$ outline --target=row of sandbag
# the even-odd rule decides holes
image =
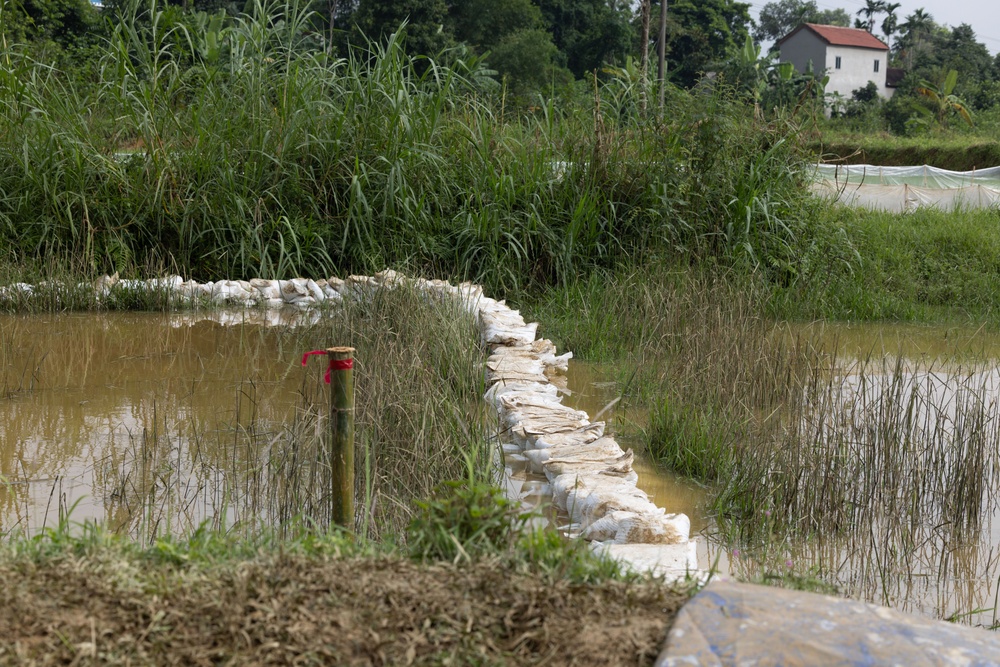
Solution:
[[[580,533],[587,540],[625,544],[685,544],[689,540],[690,522],[684,514],[669,514],[657,506],[636,486],[637,475],[632,468],[634,456],[632,450],[624,451],[613,438],[604,434],[604,422],[591,422],[587,413],[563,405],[559,390],[550,380],[550,375],[566,372],[572,353],[557,355],[552,341],[535,339],[536,324],[526,324],[518,312],[495,300],[479,296],[478,309],[483,341],[493,349],[487,361],[488,401],[496,408],[500,422],[501,439],[508,456],[523,459],[531,471],[546,475],[555,507],[566,512],[571,520],[570,532]]]
[[[120,295],[143,293],[163,295],[169,302],[187,306],[235,306],[248,307],[261,306],[272,310],[289,306],[308,308],[328,302],[337,303],[345,297],[362,295],[366,290],[382,287],[388,281],[402,279],[394,272],[388,271],[372,276],[349,276],[346,280],[334,277],[323,279],[294,278],[287,280],[254,279],[250,280],[224,280],[200,283],[177,275],[145,280],[119,279],[117,274],[100,278],[92,283],[70,285],[54,282],[41,283],[36,286],[24,283],[18,283],[0,288],[0,299],[16,299],[45,294],[59,295],[70,292],[91,294],[98,303]]]

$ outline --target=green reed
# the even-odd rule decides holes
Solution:
[[[131,6],[112,18],[105,53],[89,74],[56,70],[16,44],[0,62],[0,237],[12,249],[15,266],[41,254],[85,273],[140,273],[163,266],[199,279],[366,273],[391,265],[437,275],[475,279],[498,291],[570,281],[582,273],[666,252],[727,253],[774,267],[790,261],[788,245],[799,231],[793,212],[801,201],[792,123],[759,121],[721,90],[708,94],[671,91],[670,112],[661,118],[640,113],[635,90],[614,81],[581,83],[578,100],[543,100],[531,111],[511,110],[484,80],[486,63],[449,52],[415,60],[400,49],[399,36],[336,59],[313,47],[307,8],[298,4],[258,0],[234,19],[176,21],[154,2]]]
[[[451,305],[430,302],[416,292],[402,289],[374,294],[363,303],[350,303],[306,331],[292,331],[280,337],[279,347],[290,346],[296,350],[323,348],[335,343],[356,347],[357,532],[368,539],[402,539],[417,508],[415,501],[429,497],[437,484],[456,478],[492,483],[497,462],[481,397],[484,390],[480,349],[474,344],[476,329],[472,318]],[[259,394],[253,380],[247,380],[235,395],[231,418],[216,425],[179,423],[162,413],[109,457],[99,472],[96,484],[104,498],[109,527],[150,542],[163,535],[187,536],[201,526],[245,533],[294,531],[310,526],[330,525],[330,492],[326,386],[318,370],[306,374],[292,419],[278,424],[259,417]]]

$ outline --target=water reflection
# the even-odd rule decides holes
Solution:
[[[839,530],[816,530],[805,537],[789,538],[780,530],[757,530],[753,542],[725,539],[705,510],[710,491],[690,487],[659,470],[641,473],[640,486],[655,496],[659,506],[686,511],[705,538],[700,566],[706,567],[718,559],[722,570],[750,580],[769,580],[828,591],[938,618],[949,618],[987,627],[995,625],[1000,569],[1000,525],[996,492],[1000,482],[1000,372],[995,361],[1000,354],[1000,333],[982,328],[814,323],[782,326],[787,337],[807,340],[826,352],[836,352],[841,363],[830,384],[834,389],[822,411],[799,410],[802,434],[801,446],[822,447],[839,442],[841,455],[855,460],[830,458],[833,470],[811,472],[800,482],[818,488],[810,476],[862,490],[851,506],[843,508],[851,519]],[[571,369],[570,387],[584,395],[566,401],[594,413],[615,395],[611,369],[577,364]],[[626,412],[617,437],[630,445],[630,422],[644,423],[644,414]],[[899,474],[915,481],[916,486],[896,497],[887,491],[900,486],[887,477]],[[976,517],[956,518],[955,506],[978,508]]]
[[[30,531],[53,521],[57,507],[73,507],[73,520],[96,519],[116,525],[116,517],[109,514],[114,504],[104,502],[115,490],[104,487],[126,456],[164,459],[168,453],[189,462],[194,456],[215,467],[232,463],[217,434],[287,421],[294,407],[303,377],[297,362],[298,347],[287,329],[216,322],[186,315],[134,313],[113,315],[73,314],[46,316],[0,316],[0,374],[5,398],[0,405],[0,475],[12,485],[0,489],[0,525],[5,533],[15,526]]]
[[[73,507],[73,520],[96,519],[112,527],[171,520],[193,527],[205,516],[281,489],[267,480],[290,479],[281,457],[260,454],[275,440],[275,432],[294,420],[305,388],[299,358],[303,346],[294,325],[309,323],[305,314],[289,312],[278,327],[229,315],[202,320],[185,315],[155,314],[0,316],[0,474],[9,484],[0,486],[0,534],[18,528],[31,532],[56,520],[59,508]],[[701,534],[699,564],[756,580],[768,575],[807,575],[835,585],[842,594],[936,617],[960,616],[963,621],[988,625],[994,622],[1000,559],[1000,522],[995,520],[995,484],[982,490],[989,513],[967,528],[932,520],[930,512],[916,525],[874,521],[845,530],[836,537],[819,532],[808,539],[788,540],[778,537],[764,544],[722,543],[707,509],[712,491],[650,465],[639,456],[636,465],[640,485],[660,507],[689,514],[693,534]],[[956,369],[978,355],[1000,357],[1000,334],[984,330],[943,327],[830,325],[824,324],[788,326],[788,336],[807,337],[852,359],[881,354],[906,359],[906,378],[923,379],[930,393],[955,392],[956,381],[980,384],[977,390],[995,414],[1000,377],[993,367],[959,375]],[[567,404],[596,416],[620,394],[609,369],[574,361],[567,379]],[[623,446],[642,449],[636,428],[647,416],[619,402],[604,417]],[[170,518],[148,489],[161,494],[166,483],[181,504]],[[542,480],[526,480],[517,491],[536,500]],[[928,418],[931,425],[954,423],[954,400],[942,400],[948,419]],[[983,479],[997,479],[1000,464],[994,457]],[[246,480],[240,489],[226,488],[221,478]],[[261,475],[255,468],[264,459],[271,467]],[[856,379],[844,385],[858,394]],[[223,470],[245,472],[226,478]]]

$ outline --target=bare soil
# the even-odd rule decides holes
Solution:
[[[111,550],[83,556],[63,555],[56,558],[8,558],[0,563],[0,662],[7,664],[146,664],[505,665],[652,665],[674,617],[689,595],[654,582],[609,581],[599,585],[576,585],[542,576],[516,572],[494,560],[467,565],[419,564],[396,557],[341,558],[270,554],[248,560],[228,559],[221,563],[176,565]]]

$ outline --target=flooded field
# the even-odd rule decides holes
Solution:
[[[64,518],[99,520],[111,529],[139,535],[194,529],[206,518],[226,524],[282,514],[285,500],[273,493],[290,478],[283,460],[295,452],[279,449],[293,424],[305,427],[321,380],[300,367],[301,354],[313,341],[302,321],[242,322],[233,315],[127,313],[0,317],[0,533],[33,533]],[[981,328],[808,324],[789,326],[786,335],[838,353],[835,400],[801,413],[801,428],[818,449],[835,443],[839,455],[825,459],[830,470],[810,472],[801,482],[808,487],[840,479],[855,485],[841,511],[843,526],[814,530],[794,539],[764,526],[749,542],[722,536],[711,510],[715,490],[669,473],[638,456],[639,485],[659,506],[691,517],[692,535],[700,535],[699,566],[756,580],[774,578],[835,587],[841,594],[915,612],[989,626],[995,624],[1000,566],[1000,523],[996,490],[1000,479],[999,334]],[[574,360],[568,375],[566,404],[607,420],[622,445],[641,451],[645,415],[614,402],[620,392],[608,369]],[[882,411],[880,425],[891,421],[894,430],[878,431],[860,409]],[[901,480],[916,480],[913,494],[885,492]],[[953,514],[958,505],[975,508],[976,516]],[[521,492],[544,482],[530,479]]]
[[[655,496],[659,505],[690,514],[694,534],[702,535],[698,565],[750,580],[778,582],[870,601],[911,612],[989,627],[996,626],[1000,570],[1000,429],[1000,333],[981,328],[813,323],[781,325],[785,339],[814,346],[831,365],[817,369],[782,426],[775,428],[775,447],[784,451],[755,468],[761,476],[797,471],[778,497],[763,499],[750,529],[731,516],[717,517],[729,530],[720,530],[711,507],[717,490],[704,488],[647,463],[640,470],[640,486]],[[595,414],[619,396],[612,369],[576,363],[570,370],[571,403]],[[643,442],[634,435],[646,426],[646,414],[614,405],[607,411],[622,443],[641,449]],[[776,519],[779,514],[801,527],[792,537]],[[828,516],[809,516],[823,510]]]
[[[187,486],[180,495],[188,500],[188,511],[173,515],[173,521],[186,516],[196,525],[214,508],[234,498],[222,499],[227,489],[214,487],[212,477],[224,468],[249,464],[243,452],[250,431],[257,442],[266,442],[268,430],[289,422],[300,399],[306,375],[298,360],[302,350],[294,329],[253,325],[225,325],[190,314],[129,313],[108,315],[0,316],[0,341],[2,402],[0,406],[0,474],[7,485],[0,487],[0,531],[19,529],[31,533],[72,511],[72,520],[96,519],[117,530],[135,519],[130,503],[140,503],[152,477]]]

